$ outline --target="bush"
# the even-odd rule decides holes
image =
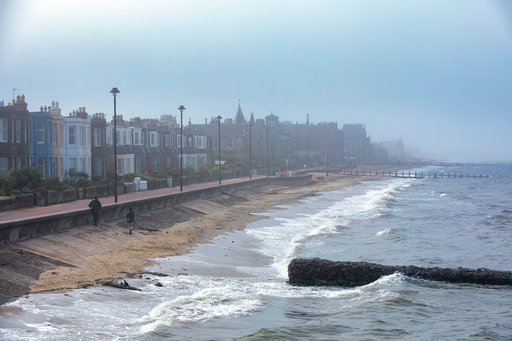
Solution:
[[[176,176],[180,174],[180,169],[178,168],[170,168],[166,170],[165,169],[165,174],[168,176]]]
[[[47,179],[46,179],[43,186],[47,189],[51,191],[61,191],[65,189],[66,184],[57,177],[52,177]]]
[[[13,191],[14,186],[14,182],[12,178],[7,176],[3,177],[4,176],[0,177],[0,196],[11,196]]]
[[[189,165],[183,170],[183,175],[187,176],[189,177],[194,175],[196,171],[195,170],[193,166]]]
[[[91,183],[86,179],[84,178],[80,178],[77,182],[78,186],[81,187],[91,187]]]
[[[43,175],[37,168],[33,168],[28,166],[25,166],[20,169],[16,170],[11,173],[11,177],[13,178],[14,188],[20,190],[34,190],[42,187],[44,182]]]

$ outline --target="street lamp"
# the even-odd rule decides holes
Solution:
[[[309,158],[309,137],[307,137],[307,168],[309,172],[310,161]]]
[[[249,163],[250,161],[249,173],[250,181],[252,178],[252,171],[251,173],[252,165],[252,124],[249,124],[250,140],[250,154]]]
[[[114,97],[114,139],[113,137],[114,143],[114,165],[115,175],[114,173],[115,181],[115,186],[114,190],[115,202],[116,204],[118,202],[117,183],[117,138],[116,111],[116,99],[117,95],[121,92],[115,87],[110,91]]]
[[[267,179],[269,176],[269,167],[268,150],[268,146],[269,130],[271,129],[267,128],[267,135],[266,146],[267,162]]]
[[[219,136],[219,185],[221,185],[221,179],[222,175],[221,166],[221,142],[220,125],[222,117],[219,115],[217,118],[218,122]]]
[[[296,139],[297,137],[297,175],[299,171],[299,135],[297,135]]]
[[[186,110],[184,106],[182,104],[178,109],[181,113],[181,119],[180,130],[181,128],[180,137],[181,141],[180,142],[181,151],[180,160],[180,193],[183,189],[183,111]]]

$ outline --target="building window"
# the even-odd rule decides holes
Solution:
[[[101,163],[102,159],[100,158],[95,158],[94,161],[94,173],[97,175],[101,175]]]
[[[157,146],[161,146],[161,134],[159,133],[156,134],[157,138]]]
[[[86,132],[86,128],[84,127],[82,127],[81,131],[82,133],[81,138],[82,142],[82,146],[85,146],[86,144],[86,136],[87,138]]]
[[[169,134],[165,134],[164,137],[164,143],[167,148],[170,144],[170,140],[169,142],[170,137]]]
[[[157,157],[152,157],[152,172],[154,173],[158,172],[157,171],[158,160]]]
[[[151,132],[150,133],[150,145],[153,146],[155,145],[156,141],[155,134],[157,133]]]
[[[199,148],[203,148],[203,137],[198,137],[197,140],[197,147]]]
[[[124,159],[120,158],[116,161],[118,161],[118,167],[117,172],[118,170],[118,175],[123,175],[124,173]]]
[[[141,132],[140,137],[140,145],[144,145],[144,136],[145,136],[143,132]]]
[[[57,176],[58,169],[57,162],[57,158],[52,158],[52,176],[55,177]]]
[[[0,158],[0,175],[6,175],[8,172],[8,158]]]
[[[191,148],[193,147],[193,143],[192,136],[189,136],[188,139],[188,147]]]
[[[68,170],[69,172],[69,176],[75,176],[76,174],[76,169],[77,159],[75,158],[70,158],[69,161],[69,165]]]
[[[174,146],[174,134],[171,134],[170,139],[170,145],[173,146]]]
[[[52,135],[52,144],[56,144],[57,142],[57,125],[58,124],[54,123],[52,125],[51,137]]]
[[[228,138],[227,141],[227,148],[230,149],[234,149],[235,147],[235,138]]]
[[[138,132],[134,132],[134,143],[135,145],[139,145],[139,134]]]
[[[17,143],[21,143],[21,120],[17,119],[16,122],[16,141]]]
[[[70,126],[69,129],[69,139],[68,141],[69,145],[76,145],[76,126]]]
[[[119,145],[120,143],[120,134],[117,130],[116,128],[116,144]]]
[[[38,158],[37,163],[37,167],[39,171],[44,175],[42,176],[46,176],[46,158]]]
[[[181,142],[182,138],[181,138],[182,136],[181,135],[177,135],[177,147],[181,147]]]
[[[101,129],[99,128],[94,128],[94,145],[97,146],[101,146]],[[99,174],[98,172],[97,174]]]
[[[25,129],[24,142],[27,143],[28,143],[29,129],[28,121],[26,119],[25,121]]]
[[[37,122],[37,143],[39,144],[43,144],[46,142],[45,139],[45,126],[46,126],[45,122]]]
[[[166,157],[166,168],[171,168],[171,157]]]
[[[142,162],[141,158],[136,158],[136,173],[142,173]]]
[[[127,143],[127,132],[125,131],[123,131],[123,145],[126,145]]]

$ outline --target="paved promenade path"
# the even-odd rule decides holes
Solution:
[[[37,206],[6,211],[0,213],[0,222],[15,221],[67,212],[72,212],[78,210],[87,208],[91,199],[84,199],[75,201],[53,205],[45,206]],[[125,194],[118,194],[118,203],[124,203],[164,195],[180,192],[180,186],[176,187],[134,192]],[[218,181],[193,184],[183,186],[183,192],[219,186]],[[249,181],[249,177],[238,178],[222,180],[222,185]],[[98,198],[103,206],[107,206],[115,204],[114,196]],[[256,175],[251,178],[256,179],[264,178],[264,175]]]

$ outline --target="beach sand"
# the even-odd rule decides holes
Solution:
[[[136,216],[133,234],[129,234],[128,225],[125,219],[92,225],[82,226],[16,243],[8,246],[19,255],[29,255],[43,261],[50,261],[51,266],[44,262],[39,277],[31,282],[30,293],[55,293],[93,286],[100,286],[103,282],[132,277],[145,272],[144,267],[151,265],[151,259],[187,254],[196,245],[208,242],[218,235],[237,230],[243,230],[247,224],[264,217],[252,213],[260,213],[273,209],[277,206],[296,203],[300,198],[356,185],[368,181],[383,180],[383,176],[347,176],[335,174],[313,173],[314,184],[306,186],[278,186],[270,184],[250,189],[241,190],[231,194],[226,194],[207,200],[197,200],[176,205],[156,211],[147,212]],[[372,170],[389,170],[398,169],[387,166],[371,167]]]

